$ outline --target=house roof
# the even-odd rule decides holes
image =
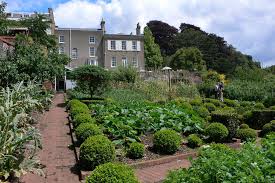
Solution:
[[[10,46],[14,46],[15,38],[16,37],[10,36],[0,36],[0,41],[4,43],[5,43]]]

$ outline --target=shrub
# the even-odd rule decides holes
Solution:
[[[229,133],[227,127],[220,123],[212,123],[206,128],[205,133],[206,131],[206,135],[208,135],[210,140],[216,142],[221,142],[227,137]]]
[[[263,104],[259,102],[257,102],[254,107],[256,109],[260,110],[265,109],[265,108],[264,104]]]
[[[111,141],[106,137],[102,135],[96,135],[90,137],[83,142],[80,147],[80,166],[85,169],[93,170],[98,165],[113,161],[115,157],[115,148]]]
[[[208,110],[206,110],[208,109],[202,106],[198,107],[199,106],[194,106],[194,110],[203,118],[208,118],[206,117],[210,115],[210,114]]]
[[[204,103],[204,106],[209,110],[207,111],[211,112],[216,110],[216,106],[212,103]]]
[[[79,100],[75,99],[71,100],[70,100],[67,105],[67,108],[70,109],[72,107],[74,107],[78,105],[81,105],[81,102]]]
[[[89,114],[90,114],[90,113],[89,109],[87,105],[79,101],[80,102],[74,102],[70,104],[70,113],[73,118],[78,114],[84,113]]]
[[[79,113],[81,114],[77,114],[74,119],[73,122],[74,126],[76,127],[81,124],[84,123],[95,123],[95,119],[90,116],[92,115],[84,113]]]
[[[138,183],[138,181],[136,177],[135,176],[133,169],[126,165],[118,163],[106,163],[102,165],[99,165],[91,174],[91,175],[87,177],[86,182],[87,183]]]
[[[180,146],[181,142],[181,137],[176,131],[168,129],[164,129],[159,131],[154,134],[153,145],[154,143],[154,148],[159,152],[166,154],[172,154],[177,151],[177,150]]]
[[[211,103],[215,105],[217,107],[225,107],[226,105],[219,100],[210,98],[207,98],[203,100],[207,103]]]
[[[127,152],[127,155],[131,158],[135,159],[142,158],[144,154],[144,144],[136,142],[132,142],[134,143],[131,143],[129,148]]]
[[[192,134],[190,135],[189,135],[187,139],[188,141],[188,146],[192,148],[198,147],[202,145],[203,143],[203,142],[196,134]]]
[[[241,141],[252,141],[256,140],[257,136],[257,133],[254,129],[248,128],[244,129],[239,129],[237,132],[237,137],[241,139]]]
[[[191,99],[190,104],[193,106],[198,106],[202,105],[202,101],[201,98],[196,98],[192,100]]]
[[[92,123],[82,123],[76,128],[75,133],[77,138],[80,143],[84,142],[88,137],[96,135],[99,135],[103,133],[101,129],[96,125]]]
[[[184,83],[180,84],[177,88],[177,92],[179,96],[189,98],[194,98],[199,96],[199,91],[198,91],[196,86],[194,85],[190,85]]]
[[[137,69],[137,68],[131,66],[123,67],[125,66],[120,66],[116,68],[116,69],[112,71],[112,79],[118,82],[124,82],[131,83],[135,83],[136,80],[138,76]]]
[[[237,102],[239,101],[227,99],[224,99],[224,102],[227,106],[232,107],[238,107],[241,105]]]
[[[241,101],[240,104],[240,106],[245,107],[249,107],[253,106],[253,102],[247,101]]]
[[[275,120],[272,120],[271,122],[264,125],[262,129],[261,134],[263,136],[271,132],[274,132],[275,130]]]
[[[248,129],[250,127],[246,124],[241,124],[239,128],[242,129]]]
[[[229,132],[229,136],[228,136],[230,139],[236,136],[236,133],[240,123],[239,118],[239,117],[235,112],[222,110],[216,110],[211,113],[211,121],[214,122],[219,122],[225,125],[227,128]]]
[[[271,120],[275,119],[275,110],[272,110],[267,109],[263,110],[257,110],[251,111],[251,114],[245,118],[245,123],[249,124],[249,125],[251,128],[260,130],[265,124],[270,122]]]
[[[270,106],[269,109],[271,110],[275,110],[275,106]]]

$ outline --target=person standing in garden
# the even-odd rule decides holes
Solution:
[[[216,98],[223,102],[224,101],[223,96],[224,85],[223,82],[219,82],[215,85],[216,97]]]

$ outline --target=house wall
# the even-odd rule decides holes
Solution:
[[[57,31],[58,39],[60,35],[64,35],[64,43],[59,43],[60,47],[64,46],[65,54],[71,57],[71,52],[73,48],[77,48],[78,52],[78,58],[76,59],[72,59],[70,63],[69,62],[69,67],[74,68],[87,64],[88,61],[93,59],[97,61],[99,66],[104,66],[102,51],[103,52],[102,40],[103,38],[103,32],[101,31],[92,31],[82,30],[58,29]],[[90,57],[89,47],[95,47],[95,55],[94,57]],[[95,39],[95,44],[90,44],[89,41],[89,37],[94,35]]]
[[[116,57],[117,65],[117,66],[122,65],[122,58],[125,57],[127,58],[128,64],[132,64],[132,60],[134,56],[137,59],[138,65],[137,67],[139,71],[144,69],[144,43],[143,38],[142,36],[128,35],[107,35],[104,39],[104,67],[109,69],[113,69],[115,68],[111,66],[112,58],[112,57]],[[110,47],[110,43],[111,39],[116,41],[116,50],[111,50]],[[127,43],[127,50],[122,50],[121,47],[121,41],[126,41]],[[131,42],[134,41],[132,40],[137,41],[137,50],[135,51],[132,50],[132,46]]]

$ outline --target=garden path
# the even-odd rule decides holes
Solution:
[[[55,95],[51,109],[45,113],[38,125],[38,129],[39,129],[42,136],[42,145],[43,149],[39,151],[38,155],[41,162],[45,167],[43,170],[45,174],[45,178],[34,174],[29,173],[22,177],[20,182],[25,183],[76,183],[80,182],[78,174],[74,167],[76,162],[74,151],[69,149],[69,147],[72,143],[70,135],[70,130],[68,125],[65,125],[68,123],[67,114],[65,110],[64,98],[64,94],[60,93]]]
[[[170,170],[175,170],[181,168],[187,168],[191,165],[189,160],[188,159],[185,159],[181,160],[176,160],[171,162],[144,168],[134,170],[136,171],[136,174],[140,182],[145,183],[155,183],[162,182],[167,176]]]

